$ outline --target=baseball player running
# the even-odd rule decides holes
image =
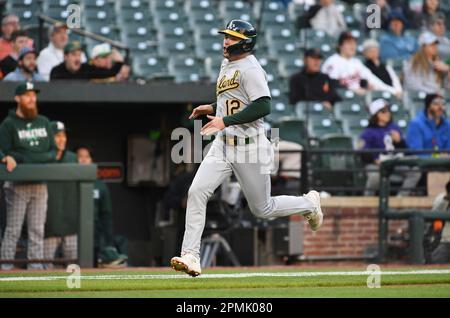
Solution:
[[[189,189],[187,204],[185,230],[181,251],[181,257],[173,257],[170,262],[173,269],[184,272],[194,277],[201,274],[200,257],[201,239],[205,224],[207,203],[217,187],[228,177],[234,173],[247,200],[250,210],[256,217],[269,218],[288,216],[294,214],[303,214],[313,231],[319,229],[323,221],[319,193],[314,190],[303,196],[281,196],[271,197],[270,166],[274,158],[274,151],[270,142],[265,135],[262,118],[270,113],[270,94],[266,74],[252,53],[256,42],[257,34],[255,29],[250,23],[240,20],[231,20],[220,33],[225,35],[223,45],[223,60],[216,87],[217,102],[210,105],[202,105],[195,108],[189,118],[192,119],[205,114],[210,120],[201,130],[202,135],[217,134],[208,153],[203,160]]]

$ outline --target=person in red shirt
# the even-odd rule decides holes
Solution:
[[[0,37],[0,60],[3,60],[7,56],[13,51],[13,47],[12,43],[11,38],[12,33],[20,29],[20,25],[19,18],[15,15],[7,15],[2,19],[1,28],[2,37]]]

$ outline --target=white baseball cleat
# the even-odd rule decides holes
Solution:
[[[200,261],[197,257],[189,253],[187,253],[179,257],[173,257],[171,260],[171,267],[175,270],[184,272],[193,277],[199,276],[201,274],[201,270]]]
[[[310,227],[311,227],[312,231],[317,231],[321,226],[323,222],[323,214],[321,208],[320,198],[320,194],[317,191],[313,190],[307,193],[304,197],[313,203],[314,207],[314,211],[304,214],[303,215],[308,222]]]

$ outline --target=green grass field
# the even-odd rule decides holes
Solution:
[[[67,287],[67,278],[69,274],[63,271],[49,272],[0,272],[0,297],[126,297],[193,298],[197,297],[238,298],[264,297],[268,298],[287,297],[427,297],[450,298],[450,267],[446,268],[382,268],[381,288],[367,288],[368,273],[364,272],[365,268],[333,268],[308,269],[291,267],[272,269],[264,268],[232,269],[207,269],[201,277],[193,278],[170,270],[108,271],[82,271],[81,288],[71,289]]]

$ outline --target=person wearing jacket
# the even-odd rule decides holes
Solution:
[[[5,154],[12,157],[19,165],[23,163],[50,163],[56,160],[56,152],[53,134],[49,121],[46,117],[39,115],[36,101],[39,90],[30,82],[25,82],[17,86],[15,92],[15,100],[17,104],[17,108],[10,111],[8,116],[0,125],[0,147]],[[1,247],[0,254],[2,260],[14,260],[17,242],[20,236],[25,217],[27,217],[28,240],[27,251],[27,259],[43,259],[44,228],[47,208],[47,185],[42,182],[5,182],[4,188],[6,203],[6,227]],[[32,269],[43,269],[43,265],[39,263],[28,263],[27,268]],[[9,270],[13,268],[12,263],[3,263],[0,267],[4,270]]]
[[[78,202],[77,198],[78,194],[76,182],[48,182],[48,202],[47,217],[45,227],[44,254],[45,260],[54,259],[58,247],[62,246],[62,258],[73,260],[77,259],[77,243],[78,221]],[[76,154],[74,152],[67,150],[67,135],[65,125],[60,121],[52,121],[51,126],[54,135],[57,152],[57,163],[78,163]],[[45,268],[52,268],[54,264],[48,263]]]
[[[440,59],[438,49],[439,39],[432,33],[427,31],[421,34],[419,38],[420,49],[403,65],[404,79],[404,86],[405,90],[424,92],[429,94],[434,93],[443,93],[444,89],[448,84],[448,78],[450,71],[450,67]]]
[[[391,14],[389,21],[389,31],[386,33],[380,36],[380,48],[381,46],[380,54],[381,60],[384,62],[389,59],[398,60],[402,60],[407,59],[413,54],[417,51],[418,47],[416,39],[411,36],[404,34],[405,25],[407,25],[406,19],[402,12],[398,10],[394,10]]]
[[[422,150],[422,149],[439,151],[442,150],[450,150],[450,121],[445,116],[445,101],[441,94],[428,94],[425,98],[425,109],[418,112],[415,118],[410,121],[407,133],[407,139],[408,146],[412,149]],[[418,156],[425,157],[429,157],[433,154],[418,154]]]
[[[408,148],[400,129],[392,120],[392,115],[389,108],[389,103],[383,99],[377,99],[369,105],[370,118],[368,127],[365,128],[360,137],[360,144],[359,148],[363,150],[378,149],[382,149],[389,151]],[[367,170],[367,174],[366,189],[363,195],[370,196],[374,196],[379,187],[380,177],[379,171],[380,163],[385,160],[402,154],[393,155],[380,152],[372,153],[362,153],[362,159]],[[421,174],[415,171],[401,167],[399,173],[404,181],[398,195],[401,196],[407,196],[420,180]]]

